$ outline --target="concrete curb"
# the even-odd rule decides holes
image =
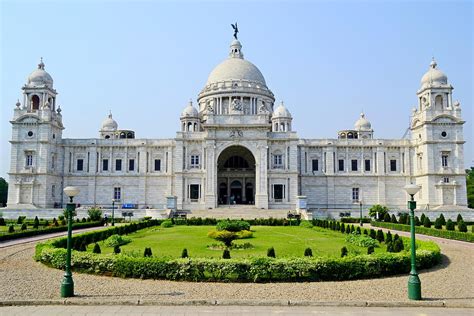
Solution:
[[[101,306],[105,305],[112,306],[116,305],[129,306],[141,305],[146,306],[294,306],[347,307],[384,307],[388,308],[413,307],[431,307],[462,308],[474,308],[474,302],[446,302],[441,300],[419,301],[402,301],[396,302],[374,301],[309,301],[275,300],[173,300],[175,301],[163,300],[140,299],[132,300],[114,300],[92,299],[83,300],[72,298],[66,299],[38,300],[8,300],[0,301],[0,306],[29,306],[52,305],[76,305],[81,306],[85,305],[94,306]]]

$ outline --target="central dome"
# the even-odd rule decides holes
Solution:
[[[239,80],[252,82],[266,86],[265,80],[259,69],[253,64],[243,58],[243,54],[241,50],[242,46],[238,40],[234,40],[231,44],[229,57],[217,66],[209,75],[206,85],[221,82],[225,82]]]

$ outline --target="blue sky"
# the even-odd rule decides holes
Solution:
[[[259,67],[278,102],[283,99],[293,116],[293,127],[301,138],[336,138],[338,130],[352,128],[362,109],[371,122],[377,138],[401,138],[407,128],[411,109],[416,103],[416,91],[433,55],[454,88],[453,100],[460,100],[463,111],[466,167],[473,164],[473,1],[421,1],[417,2],[373,1],[259,1],[211,2],[192,1],[163,2],[153,1],[2,1],[0,5],[1,34],[0,81],[0,176],[5,177],[9,167],[11,127],[9,123],[17,99],[21,97],[21,87],[43,56],[47,70],[54,79],[65,127],[63,138],[96,138],[102,121],[111,109],[120,128],[135,130],[137,138],[172,138],[179,129],[179,115],[190,98],[196,99],[211,70],[227,56],[232,34],[230,23],[238,21],[245,57]]]

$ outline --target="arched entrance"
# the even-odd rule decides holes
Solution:
[[[255,159],[252,153],[246,148],[242,146],[236,145],[226,148],[220,155],[217,164],[218,192],[218,205],[255,204]]]

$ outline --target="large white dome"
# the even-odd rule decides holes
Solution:
[[[250,62],[243,59],[237,58],[229,58],[224,61],[217,66],[210,74],[207,81],[207,85],[210,84],[220,82],[236,80],[240,80],[249,81],[262,84],[266,86],[265,80],[262,74],[258,68]]]

